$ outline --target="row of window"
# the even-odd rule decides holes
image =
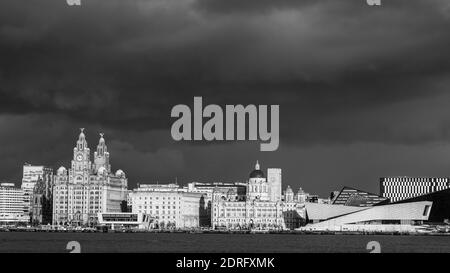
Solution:
[[[236,211],[240,211],[255,210],[255,209],[259,212],[273,212],[277,211],[277,208],[225,208],[223,207],[219,210],[223,211],[225,210],[234,212]]]
[[[253,207],[274,207],[276,206],[274,202],[258,202],[260,203],[255,203],[255,206]],[[245,202],[229,202],[225,203],[227,207],[243,207],[245,206]]]
[[[283,219],[254,219],[253,221],[256,223],[282,223]],[[248,222],[248,219],[241,218],[239,219],[220,219],[216,221],[222,223],[225,222]]]
[[[262,186],[255,185],[253,186],[250,185],[249,187],[249,191],[252,192],[268,192],[268,187],[266,185]]]
[[[140,213],[156,214],[177,214],[177,211],[176,210],[172,211],[168,210],[169,211],[163,211],[153,210],[155,211],[147,210],[139,210]]]
[[[138,206],[139,209],[143,209],[141,208],[144,207],[144,209],[152,209],[152,206]],[[155,206],[155,209],[159,209],[159,206]],[[166,206],[162,206],[162,209],[165,209],[166,207]],[[173,209],[176,209],[176,206],[172,206]],[[170,209],[170,206],[167,206],[167,210],[168,209]],[[181,209],[181,207],[178,208]]]
[[[388,178],[384,178],[383,182],[385,183],[388,182],[447,182],[450,180],[447,178],[423,178],[405,177],[392,177]]]
[[[278,217],[278,215],[276,214],[251,214],[251,213],[247,215],[244,213],[236,213],[232,214],[227,212],[226,217]],[[225,214],[221,212],[219,217],[225,217]],[[214,213],[214,216],[217,217],[217,213]]]
[[[141,195],[139,198],[139,200],[152,200],[153,197],[150,196],[150,197],[145,196],[144,199]],[[177,200],[177,197],[169,197],[171,196],[167,197],[167,200]],[[165,200],[166,200],[166,197],[163,197],[160,199]],[[155,200],[159,200],[159,197],[155,197]],[[178,200],[181,200],[181,197],[178,197]]]
[[[75,212],[71,211],[69,212],[66,210],[55,210],[55,213],[58,214],[64,214],[68,213],[72,214]],[[90,215],[91,214],[95,214],[101,211],[102,210],[98,208],[94,208],[96,209],[89,210]],[[76,209],[75,211],[77,211]]]

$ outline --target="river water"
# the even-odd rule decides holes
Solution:
[[[174,234],[168,233],[51,233],[29,232],[0,232],[0,252],[69,252],[66,248],[69,241],[77,241],[81,247],[81,252],[182,252],[191,252],[214,253],[226,252],[245,253],[275,253],[340,252],[363,253],[370,251],[366,249],[368,242],[377,241],[381,247],[381,252],[450,252],[450,236],[418,236],[352,235],[309,235],[287,234],[190,234],[178,233]]]

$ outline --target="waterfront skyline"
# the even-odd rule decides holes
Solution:
[[[8,0],[0,2],[0,60],[0,125],[2,129],[0,135],[0,179],[20,184],[24,162],[57,168],[70,162],[67,152],[71,147],[78,127],[85,127],[92,146],[99,132],[105,132],[110,144],[110,151],[116,155],[111,162],[127,171],[132,189],[139,183],[151,182],[232,181],[245,181],[248,170],[257,158],[263,163],[262,168],[279,167],[283,169],[283,180],[295,189],[300,187],[324,197],[346,185],[377,193],[379,177],[403,175],[416,176],[450,176],[450,148],[448,76],[450,71],[449,34],[449,10],[447,1],[397,1],[373,10],[362,1],[337,4],[333,1],[280,2],[275,4],[250,1],[243,6],[234,1],[142,1],[110,1],[92,0],[75,9],[68,7],[65,2]],[[280,148],[275,152],[259,152],[258,143],[177,143],[170,137],[170,109],[177,104],[191,104],[194,95],[201,95],[207,104],[280,104]]]
[[[200,182],[245,182],[248,170],[255,159],[251,158],[241,166],[235,166],[238,164],[233,164],[237,170],[242,169],[239,173],[225,174],[217,177],[204,175],[204,172],[196,176],[195,174],[186,178],[179,176],[169,177],[171,176],[153,176],[149,175],[148,178],[136,179],[136,173],[128,172],[128,176],[133,178],[133,180],[130,179],[130,188],[134,188],[140,183],[159,183],[163,184],[176,182],[182,185],[187,185],[187,183],[195,181]],[[377,193],[379,193],[379,180],[381,175],[373,177],[370,185],[363,183],[356,183],[352,184],[351,182],[339,184],[339,181],[344,181],[343,178],[336,176],[334,181],[330,181],[329,187],[324,187],[323,191],[313,191],[308,189],[315,188],[308,183],[291,179],[293,176],[285,171],[283,175],[285,181],[291,185],[295,190],[301,187],[309,192],[313,194],[318,194],[322,197],[326,198],[332,190],[339,190],[343,187],[348,185]],[[114,164],[118,164],[115,162],[121,162],[120,166],[128,166],[127,162],[122,160],[120,155],[121,149],[115,149],[114,144],[120,144],[119,140],[114,142],[114,138],[108,138],[110,143],[109,148],[116,156],[111,160]],[[53,165],[39,161],[38,155],[32,155],[30,156],[37,159],[34,161],[25,161],[28,163],[48,166],[56,169],[63,165],[65,166],[70,165],[70,156],[63,152],[67,159],[63,161],[56,161],[62,163]],[[275,162],[278,157],[272,158],[270,153],[265,156],[261,153],[259,159],[262,163],[262,168],[281,167]],[[22,172],[23,164],[16,167],[18,173],[13,175],[18,179],[2,179],[1,181],[14,183],[19,187],[22,179]],[[407,169],[404,173],[392,171],[393,176],[426,177],[425,172],[415,171],[408,172]],[[445,172],[430,172],[430,177],[440,176],[435,173],[441,173],[440,177],[448,177],[450,175]],[[93,144],[88,145],[95,149],[97,133],[92,136]],[[72,134],[70,143],[73,147],[74,136]],[[289,166],[293,169],[296,167],[294,162]],[[227,165],[233,162],[217,163]],[[252,146],[251,149],[258,145],[244,145],[242,146]],[[87,133],[88,142],[91,134]],[[329,161],[338,160],[337,157]],[[128,167],[123,167],[124,170],[128,170]],[[425,162],[427,158],[422,158]],[[333,170],[336,170],[336,166],[334,166]],[[221,146],[226,146],[229,144],[225,144]],[[313,160],[319,160],[317,157]],[[337,184],[332,182],[338,181]],[[305,169],[306,172],[311,171]],[[438,146],[433,147],[438,149]],[[194,165],[193,167],[199,167]]]

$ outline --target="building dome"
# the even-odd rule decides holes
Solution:
[[[66,168],[62,166],[57,170],[57,175],[65,175],[67,172]]]
[[[253,170],[250,174],[250,178],[263,178],[265,177],[263,172],[260,170]]]
[[[260,170],[260,166],[258,161],[257,160],[255,167],[255,169],[251,172],[249,177],[252,178],[263,178],[265,177],[263,171]]]
[[[293,192],[292,188],[288,185],[286,189],[286,193],[293,193]]]
[[[102,175],[106,174],[106,168],[102,166],[102,167],[99,168],[97,172],[98,175]]]
[[[118,177],[125,177],[125,175],[124,171],[123,171],[120,169],[116,171],[115,175]]]

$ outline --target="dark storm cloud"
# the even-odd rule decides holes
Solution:
[[[274,10],[285,9],[294,9],[302,7],[306,7],[311,5],[321,3],[317,0],[305,0],[301,1],[295,0],[281,0],[277,1],[263,0],[246,0],[242,1],[236,0],[209,0],[199,0],[195,3],[197,8],[202,9],[208,12],[229,14],[230,13],[261,13],[270,12]],[[323,0],[323,2],[328,2],[327,0]]]
[[[38,133],[23,146],[31,149],[37,144],[58,142],[61,149],[70,152],[77,133],[76,127],[88,127],[94,146],[98,130],[106,131],[113,149],[122,155],[117,164],[139,177],[149,177],[151,173],[169,177],[180,175],[191,178],[197,170],[189,166],[194,153],[196,158],[208,157],[213,147],[191,148],[189,144],[173,144],[167,130],[171,127],[170,108],[179,103],[192,104],[193,95],[203,95],[205,103],[229,104],[281,104],[281,145],[304,147],[327,144],[340,145],[371,142],[389,144],[417,144],[447,141],[450,137],[447,102],[450,71],[450,7],[446,0],[420,1],[384,1],[381,7],[368,7],[364,0],[344,1],[319,0],[299,1],[212,0],[208,1],[151,0],[82,0],[82,7],[68,7],[64,1],[36,0],[5,0],[0,2],[0,111],[3,121],[4,138],[14,143],[14,131],[24,135],[34,135],[35,129],[46,128],[46,134]],[[216,149],[224,155],[211,163],[211,173],[223,175],[230,172],[219,165],[241,150],[233,144]],[[51,155],[32,149],[51,164],[65,164],[60,156]],[[47,120],[54,120],[57,127],[65,133],[61,135],[42,125]],[[25,151],[20,151],[11,159],[14,164],[24,157]],[[257,156],[256,152],[235,163],[244,164]],[[20,131],[14,124],[25,117],[24,126]],[[173,169],[165,167],[174,161]],[[235,165],[227,167],[237,170]]]
[[[2,9],[2,93],[8,106],[5,110],[63,112],[75,117],[88,120],[95,116],[111,126],[123,122],[134,128],[148,129],[148,122],[159,128],[167,128],[170,122],[167,114],[173,104],[190,102],[195,94],[204,95],[206,99],[224,103],[231,101],[247,103],[280,103],[287,116],[282,119],[290,120],[290,116],[305,116],[312,121],[316,115],[351,110],[429,94],[426,81],[438,80],[449,71],[448,57],[443,49],[449,45],[448,21],[435,2],[417,9],[418,2],[374,11],[359,3],[336,4],[331,1],[307,1],[297,5],[292,1],[280,1],[277,5],[292,8],[276,9],[269,13],[248,15],[232,14],[214,17],[199,8],[206,2],[158,1],[108,2],[91,0],[79,9],[73,9],[47,1],[27,3],[28,9],[18,1]],[[239,6],[236,2],[210,1],[208,5],[217,5],[227,10],[262,8],[274,2],[267,1],[256,4],[253,0]],[[303,112],[296,112],[302,105]],[[412,75],[415,82],[409,84]]]

